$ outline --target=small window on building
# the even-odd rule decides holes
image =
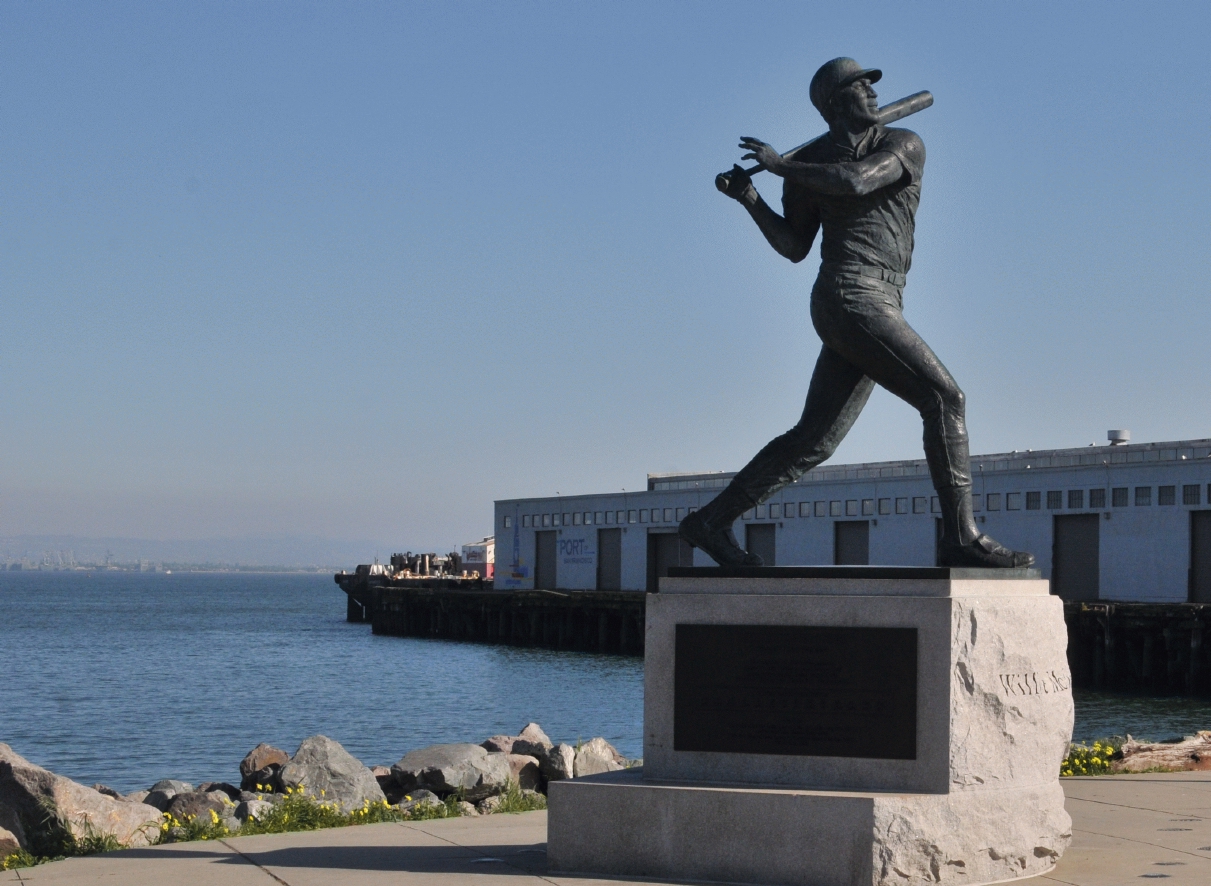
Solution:
[[[1038,491],[1028,491],[1026,494],[1026,510],[1039,510],[1041,506],[1041,493]]]
[[[983,496],[979,494],[972,494],[972,505],[973,513],[978,513],[982,511],[983,505]]]
[[[839,501],[830,501],[829,508],[830,516],[841,516],[842,512],[842,503]]]
[[[931,513],[940,513],[940,502],[938,496],[932,496],[931,499]]]
[[[1135,506],[1151,506],[1152,502],[1151,487],[1135,487]]]
[[[1183,485],[1183,505],[1197,505],[1201,504],[1200,498],[1201,488],[1199,485]]]
[[[647,509],[639,509],[639,523],[644,524],[648,522],[648,517],[649,513]]]
[[[1089,507],[1093,509],[1101,509],[1106,507],[1106,489],[1089,489]]]
[[[551,524],[551,514],[542,514],[542,527],[549,527]]]
[[[999,493],[993,493],[985,495],[987,510],[990,511],[1001,511],[1001,501],[1002,495]]]
[[[1112,507],[1124,507],[1128,506],[1129,500],[1129,488],[1112,488]]]
[[[845,512],[846,516],[858,516],[858,500],[846,500],[845,505]]]
[[[605,514],[602,512],[594,512],[594,521],[595,525],[603,525],[605,521]]]
[[[614,524],[615,520],[615,511],[609,511],[605,513],[605,525],[610,525]]]
[[[909,502],[907,497],[898,497],[895,501],[895,512],[898,514],[907,514],[909,511]]]
[[[822,501],[816,501],[814,504],[814,512],[816,517],[823,517],[827,516],[826,507],[826,502]]]
[[[675,518],[677,522],[682,521],[686,516],[686,508],[676,508],[675,512],[676,516]]]
[[[1158,506],[1170,506],[1175,504],[1175,486],[1171,485],[1159,486],[1157,490],[1157,502]]]
[[[765,519],[767,516],[767,505],[757,505],[755,509],[755,515],[756,519]]]
[[[579,511],[573,514],[573,525],[581,525],[582,521],[582,515]]]
[[[754,518],[755,510],[753,509],[749,509],[742,514],[742,520],[751,520]]]
[[[874,499],[863,499],[861,505],[861,512],[863,516],[869,516],[874,514],[874,506],[875,504]]]
[[[912,505],[914,514],[922,514],[926,513],[927,505],[927,499],[924,497],[913,497]]]
[[[1068,490],[1068,509],[1080,509],[1084,508],[1084,490]]]
[[[1062,491],[1054,491],[1047,491],[1047,508],[1050,510],[1061,509],[1063,506],[1063,495]]]
[[[674,508],[663,508],[663,522],[672,522],[674,518]]]
[[[503,524],[504,528],[511,528],[513,524],[513,520],[511,516],[504,516],[503,520]]]
[[[521,523],[522,528],[526,528],[530,526],[530,515],[523,515],[522,518],[522,525]]]
[[[1006,510],[1020,510],[1022,495],[1019,491],[1006,494],[1005,500]]]
[[[783,514],[784,518],[796,518],[796,503],[784,503],[783,508]]]
[[[627,521],[629,524],[633,524],[637,522],[637,512],[635,509],[631,509],[626,512],[627,514]]]
[[[800,517],[811,517],[811,502],[800,502],[798,506],[799,514]]]
[[[892,512],[892,502],[890,498],[880,498],[878,501],[878,513],[881,515],[890,515]]]

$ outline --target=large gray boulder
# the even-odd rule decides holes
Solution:
[[[173,798],[179,794],[192,792],[194,788],[192,784],[178,780],[164,779],[155,783],[143,797],[142,802],[155,808],[162,812],[167,811]]]
[[[0,827],[11,833],[24,850],[36,851],[62,838],[64,830],[74,838],[111,835],[125,846],[145,846],[157,835],[161,819],[158,811],[147,805],[109,797],[31,763],[16,753],[6,744],[0,743]],[[54,817],[46,816],[51,809]]]
[[[537,723],[531,722],[525,726],[513,744],[510,753],[541,758],[554,744]]]
[[[239,766],[241,778],[240,788],[245,791],[276,790],[281,768],[290,761],[290,757],[285,751],[262,742],[249,752]]]
[[[507,754],[488,751],[479,745],[461,743],[437,745],[408,753],[391,768],[397,784],[406,792],[421,788],[427,789],[441,796],[461,792],[462,798],[473,803],[506,790],[512,775]]]
[[[624,758],[603,738],[597,737],[582,745],[576,750],[574,760],[574,776],[578,778],[584,776],[625,769]]]
[[[533,756],[514,754],[507,754],[506,758],[509,766],[512,780],[518,784],[523,790],[539,790],[542,780],[539,760]]]
[[[373,803],[380,802],[386,798],[371,770],[351,755],[338,743],[322,735],[317,735],[304,740],[290,761],[282,767],[279,776],[283,789],[304,787],[307,795],[318,801],[336,803],[346,811],[361,808],[366,801]]]
[[[221,818],[228,814],[228,808],[235,808],[233,804],[224,792],[212,792],[195,791],[176,794],[165,811],[180,822],[187,822],[199,817],[205,820],[209,818],[209,814],[212,810]]]
[[[539,757],[540,773],[547,782],[574,778],[575,749],[569,745],[561,743],[549,748],[546,753]]]

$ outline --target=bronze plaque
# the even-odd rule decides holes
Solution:
[[[916,760],[917,660],[917,630],[913,628],[864,628],[807,626],[714,625],[677,624],[675,642],[674,707],[674,750],[693,751]]]

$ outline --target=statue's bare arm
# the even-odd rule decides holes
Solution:
[[[775,149],[755,138],[743,137],[739,146],[750,151],[743,159],[755,159],[774,174],[797,183],[817,193],[838,196],[862,196],[898,182],[905,176],[905,169],[898,156],[888,151],[877,151],[858,161],[822,164],[803,163],[783,158]]]
[[[752,184],[751,178],[738,166],[733,169],[728,189],[725,193],[745,207],[771,246],[781,255],[795,263],[802,261],[809,253],[819,228],[819,220],[815,219],[796,225],[774,211],[761,197]]]

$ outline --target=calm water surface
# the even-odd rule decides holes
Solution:
[[[335,739],[366,764],[390,764],[409,750],[438,742],[475,741],[538,721],[554,739],[572,742],[602,734],[629,757],[642,755],[642,663],[640,659],[371,635],[369,627],[344,622],[344,596],[328,575],[0,573],[0,739],[31,760],[84,783],[103,782],[124,792],[145,787],[161,778],[237,780],[238,761],[258,742],[267,741],[292,752],[303,738],[319,732]],[[1083,740],[1126,734],[1159,739],[1211,728],[1211,702],[1137,698],[1078,692],[1075,738]]]
[[[88,784],[99,781],[125,792],[146,787],[161,778],[238,780],[238,762],[257,742],[266,741],[292,752],[306,736],[321,733],[335,739],[368,765],[393,763],[407,751],[438,742],[479,741],[493,734],[515,734],[527,721],[536,720],[558,742],[603,735],[626,756],[642,755],[642,660],[636,659],[372,635],[368,626],[345,623],[345,597],[329,575],[5,573],[0,574],[0,739],[34,762]]]

